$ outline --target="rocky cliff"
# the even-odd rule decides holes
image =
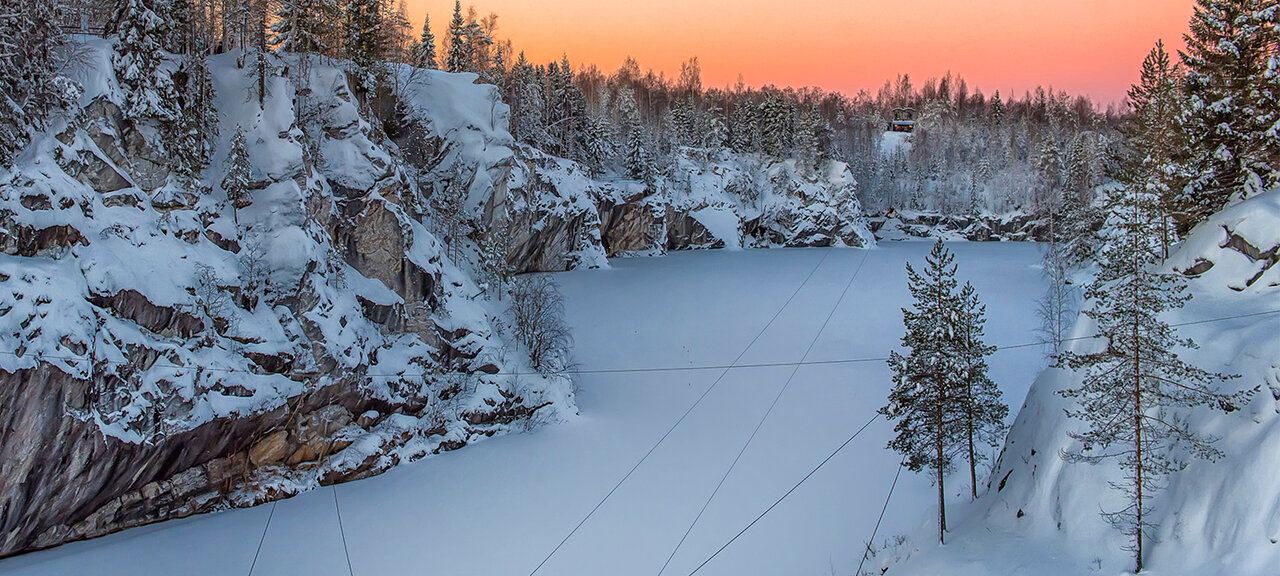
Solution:
[[[53,120],[11,167],[0,168],[0,508],[0,556],[161,520],[282,497],[313,487],[375,474],[407,459],[456,448],[531,420],[574,410],[566,378],[534,374],[516,346],[499,335],[496,322],[502,311],[482,297],[466,259],[452,260],[426,223],[427,180],[373,118],[377,95],[356,96],[339,68],[319,62],[270,78],[261,108],[250,87],[253,82],[230,54],[211,58],[220,134],[213,161],[205,173],[187,179],[174,172],[149,123],[125,119],[110,64],[110,43],[98,42],[78,80],[85,89],[79,108]],[[220,186],[231,134],[242,131],[251,162],[251,191],[244,201],[232,204]],[[487,92],[464,78],[435,75],[462,102]]]

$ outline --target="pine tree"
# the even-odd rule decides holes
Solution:
[[[1062,352],[1057,358],[1060,365],[1084,374],[1081,386],[1059,392],[1079,405],[1066,413],[1086,426],[1083,431],[1069,433],[1080,445],[1062,453],[1066,461],[1093,463],[1118,459],[1126,477],[1112,485],[1126,493],[1128,504],[1123,509],[1103,512],[1103,517],[1130,539],[1127,548],[1135,554],[1136,573],[1142,571],[1145,538],[1155,527],[1150,519],[1150,499],[1161,479],[1187,465],[1181,454],[1211,460],[1222,454],[1212,446],[1212,439],[1191,430],[1179,413],[1194,407],[1206,407],[1231,413],[1252,393],[1223,394],[1216,387],[1229,377],[1192,366],[1179,358],[1174,349],[1195,347],[1191,340],[1178,338],[1174,329],[1159,317],[1166,311],[1182,307],[1191,296],[1185,292],[1185,278],[1178,273],[1159,270],[1161,255],[1159,197],[1143,187],[1131,186],[1108,193],[1105,204],[1110,217],[1098,259],[1099,272],[1084,294],[1094,305],[1083,313],[1097,323],[1097,339],[1106,344],[1098,353]]]
[[[887,446],[903,455],[905,467],[913,471],[929,470],[938,492],[940,542],[945,542],[946,522],[944,480],[964,442],[960,425],[964,422],[963,413],[965,390],[958,377],[964,366],[956,350],[955,325],[957,302],[954,257],[939,239],[928,256],[923,273],[918,273],[907,263],[908,285],[914,300],[913,310],[903,309],[905,332],[901,343],[908,351],[906,356],[893,351],[888,362],[893,373],[889,404],[878,411],[889,420],[895,422],[895,436]]]
[[[764,153],[780,158],[790,157],[792,152],[793,136],[795,127],[793,107],[788,104],[778,92],[772,90],[761,105],[759,116],[761,143],[761,149]]]
[[[468,70],[471,60],[470,47],[468,43],[467,26],[462,15],[460,0],[455,0],[455,8],[449,28],[449,44],[446,70],[450,72],[463,72]]]
[[[624,163],[627,177],[633,179],[647,179],[651,171],[650,156],[644,142],[643,127],[641,123],[633,92],[629,89],[625,89],[621,94],[619,101],[619,113],[623,121],[626,132],[625,154]]]
[[[225,164],[225,175],[220,185],[233,206],[233,214],[238,218],[238,209],[250,205],[249,193],[251,182],[251,169],[250,160],[246,148],[245,136],[242,130],[237,129],[232,138]]]
[[[1036,189],[1033,198],[1033,209],[1038,218],[1047,218],[1051,227],[1050,235],[1056,239],[1059,231],[1056,219],[1060,216],[1061,208],[1060,182],[1061,172],[1060,154],[1057,143],[1052,136],[1046,136],[1042,142],[1035,159]]]
[[[582,139],[581,146],[585,156],[584,160],[588,168],[594,174],[599,174],[612,159],[615,153],[613,144],[614,138],[613,129],[607,117],[601,116],[590,116],[587,120],[585,128],[582,132]]]
[[[431,30],[430,25],[429,15],[425,15],[421,34],[417,43],[415,43],[412,54],[412,63],[415,67],[430,69],[436,69],[436,49],[435,38]]]
[[[1135,185],[1142,186],[1156,193],[1161,211],[1161,223],[1162,255],[1167,258],[1170,245],[1174,239],[1173,219],[1177,216],[1177,197],[1183,185],[1178,165],[1185,143],[1179,120],[1185,109],[1178,83],[1179,72],[1171,62],[1162,42],[1158,41],[1142,63],[1140,81],[1128,91],[1129,102],[1134,112],[1132,119],[1124,128],[1130,151],[1123,159],[1123,178]]]
[[[1277,62],[1277,45],[1280,41],[1276,3],[1254,0],[1197,0],[1182,58],[1187,70],[1186,83],[1189,105],[1184,122],[1189,141],[1190,161],[1188,168],[1190,179],[1185,200],[1190,217],[1181,226],[1185,230],[1224,206],[1233,195],[1246,195],[1260,188],[1270,188],[1280,183],[1280,138],[1276,122],[1280,117],[1276,99],[1280,94],[1280,66]]]
[[[704,148],[717,149],[726,145],[727,131],[726,123],[722,108],[713,106],[706,111],[706,124],[701,133],[698,145]]]
[[[990,379],[985,358],[996,351],[996,347],[984,344],[983,339],[986,306],[980,302],[972,285],[967,281],[959,292],[954,314],[955,324],[953,331],[957,353],[958,375],[957,380],[960,385],[962,420],[971,484],[971,498],[977,499],[977,463],[986,457],[977,449],[979,444],[994,448],[1003,440],[1006,429],[1005,420],[1010,408],[1003,402],[1000,388]]]
[[[757,108],[749,102],[741,101],[731,109],[729,125],[729,145],[732,150],[743,153],[752,151],[759,148],[757,135],[758,129]]]

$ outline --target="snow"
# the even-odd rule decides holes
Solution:
[[[334,490],[354,574],[528,574],[724,371],[692,370],[679,372],[581,374],[577,396],[580,416],[527,433],[503,436],[422,461],[402,465],[380,476],[305,493],[278,503],[174,521],[0,561],[0,575],[75,574],[247,574],[269,516],[271,521],[252,574],[347,574]],[[809,361],[883,357],[899,343],[902,307],[909,303],[903,262],[922,262],[930,243],[901,241],[870,249],[792,249],[682,252],[660,258],[614,259],[611,268],[558,274],[582,370],[723,365],[742,354],[741,363],[795,362],[813,341]],[[547,575],[656,574],[794,367],[731,369],[701,404],[538,573]],[[665,573],[686,575],[873,416],[888,392],[889,369],[882,360],[803,366]],[[885,448],[891,425],[877,419],[861,436],[702,570],[704,574],[849,574],[856,566],[899,460]],[[1034,340],[1034,300],[1043,290],[1035,244],[954,244],[961,280],[972,279],[988,308],[988,342],[1001,346]],[[903,473],[880,535],[910,532],[931,516],[932,490],[924,476]],[[1037,347],[997,352],[991,359],[992,375],[1013,403],[1044,364]],[[850,287],[823,333],[816,334],[849,283]],[[955,480],[957,501],[968,488]]]
[[[725,248],[731,250],[740,250],[742,245],[740,222],[738,215],[730,209],[710,206],[690,212],[691,216],[705,227],[716,238],[725,240]]]
[[[912,144],[911,133],[901,132],[885,132],[882,137],[880,148],[881,154],[886,157],[892,157],[899,154],[906,155],[910,154]]]
[[[1187,284],[1194,297],[1184,308],[1170,312],[1164,320],[1177,327],[1179,336],[1195,339],[1199,349],[1178,351],[1180,357],[1211,372],[1241,375],[1222,386],[1226,392],[1259,387],[1251,403],[1227,415],[1202,408],[1181,415],[1193,431],[1219,439],[1215,446],[1226,455],[1215,463],[1191,459],[1186,470],[1172,474],[1150,502],[1154,510],[1148,517],[1158,527],[1148,541],[1143,573],[1271,575],[1280,563],[1280,486],[1274,476],[1280,465],[1280,371],[1280,287],[1274,266],[1249,287],[1246,281],[1258,274],[1260,263],[1227,246],[1226,228],[1265,252],[1280,244],[1280,191],[1273,190],[1234,204],[1200,224],[1171,256],[1166,266],[1183,271],[1202,258],[1216,265]],[[936,525],[915,532],[906,561],[890,568],[889,574],[1038,574],[1127,573],[1133,569],[1132,554],[1122,549],[1122,537],[1099,517],[1098,511],[1123,508],[1123,497],[1108,484],[1122,479],[1118,464],[1066,464],[1058,454],[1073,445],[1067,433],[1082,425],[1063,416],[1073,405],[1055,392],[1080,385],[1080,375],[1050,367],[1036,379],[1008,437],[1001,462],[993,477],[994,491],[972,504],[947,509],[951,535],[945,548],[936,546]],[[1073,350],[1082,353],[1097,351],[1092,322],[1082,315],[1071,333]]]

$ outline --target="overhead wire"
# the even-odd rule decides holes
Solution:
[[[784,362],[742,363],[706,365],[586,369],[577,369],[566,372],[577,375],[596,375],[642,373],[678,372],[714,370],[747,369],[801,366],[834,365],[887,361],[887,356],[846,358]],[[1280,314],[1280,309],[1169,324],[1170,327],[1179,327],[1276,314]],[[206,371],[265,375],[265,373],[247,369],[200,367],[155,363],[152,367],[176,369],[197,369]],[[431,375],[437,373],[424,371],[417,373],[400,372],[392,373],[360,373],[356,375],[369,378],[410,378]],[[1052,344],[1047,340],[1036,340],[1022,343],[994,347],[996,352]],[[38,361],[58,360],[69,361],[89,361],[88,357],[39,354],[34,358]],[[529,376],[546,374],[536,371],[502,371],[500,375]],[[96,362],[107,365],[129,365],[135,363],[130,361],[104,361]],[[1097,336],[1063,338],[1061,343],[1093,339]],[[27,357],[10,351],[0,351],[4,355],[22,358]]]
[[[878,412],[860,428],[833,451],[821,462],[810,471],[772,504],[700,564],[688,576],[692,576],[698,572],[729,546],[790,495],[855,439],[873,422],[881,416]]]
[[[865,252],[841,293],[807,347],[800,360],[794,367],[751,433],[723,475],[673,549],[659,571],[658,576],[663,574],[726,481],[765,423],[792,382],[801,365],[807,358],[845,298],[867,259],[869,252]]]
[[[791,303],[825,261],[831,252],[824,251],[823,256],[778,310],[743,349],[734,360],[717,378],[684,412],[612,488],[539,563],[528,575],[534,576],[563,546],[612,496],[631,476],[668,438],[718,385],[733,367],[752,347]]]

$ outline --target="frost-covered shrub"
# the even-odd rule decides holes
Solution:
[[[510,307],[516,339],[527,348],[534,368],[544,374],[562,373],[568,370],[571,364],[572,335],[564,319],[563,298],[559,291],[558,286],[549,276],[540,275],[535,277],[524,277],[516,279],[512,284],[512,302]]]

